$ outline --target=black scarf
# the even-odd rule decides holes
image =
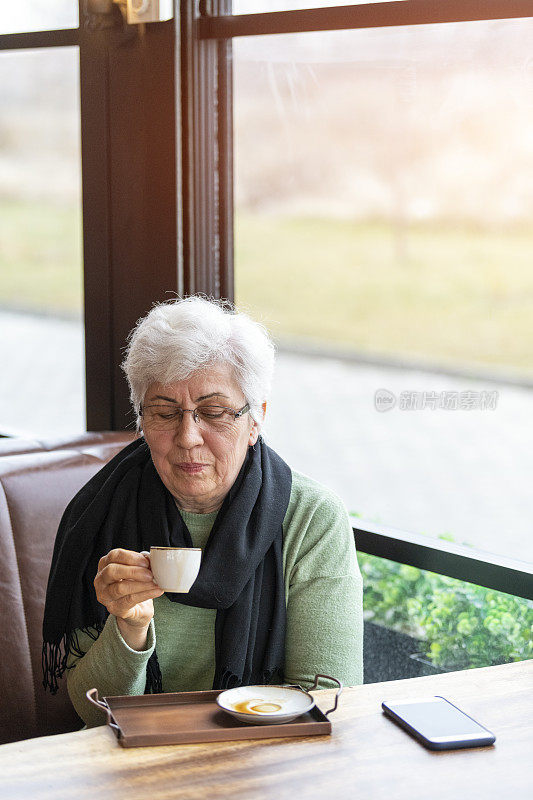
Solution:
[[[292,480],[290,468],[260,437],[257,444],[250,448],[237,478],[219,511],[202,555],[200,572],[189,593],[166,593],[171,601],[193,606],[217,609],[215,628],[215,671],[213,689],[278,681],[283,675],[286,616],[282,556],[283,538],[282,525],[289,502]],[[75,632],[80,629],[97,639],[108,616],[106,608],[97,601],[93,583],[99,559],[115,547],[138,551],[149,550],[151,545],[193,547],[192,539],[171,495],[162,482],[154,466],[145,440],[141,438],[124,448],[81,489],[65,510],[57,534],[48,584],[43,625],[43,685],[54,693],[65,670],[69,652],[82,656]],[[146,692],[162,691],[161,674],[155,651],[148,663]]]

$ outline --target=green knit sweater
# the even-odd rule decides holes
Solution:
[[[287,615],[285,655],[285,681],[309,688],[317,674],[331,675],[348,685],[362,684],[362,581],[356,558],[353,535],[346,510],[335,494],[306,476],[293,471],[291,496],[283,525],[283,561]],[[214,630],[216,610],[194,607],[172,602],[164,595],[154,600],[154,618],[150,624],[145,650],[132,650],[121,637],[114,615],[110,615],[97,641],[79,631],[79,644],[85,654],[82,658],[70,657],[67,677],[69,696],[79,716],[91,727],[105,722],[104,715],[86,700],[85,692],[96,686],[100,696],[143,694],[145,685],[147,662],[156,644],[164,692],[203,690],[212,688],[215,661]],[[195,547],[205,547],[216,514],[181,512],[189,530]],[[333,683],[321,679],[321,688],[333,687]]]

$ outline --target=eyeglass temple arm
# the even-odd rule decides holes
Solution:
[[[250,407],[248,403],[245,406],[237,412],[234,412],[234,415],[235,419],[239,418],[245,413],[250,410]],[[231,409],[226,409],[229,410],[233,410]]]

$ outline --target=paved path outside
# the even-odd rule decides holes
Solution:
[[[349,510],[391,526],[435,536],[447,534],[479,548],[533,561],[533,390],[435,374],[342,362],[338,360],[280,353],[265,431],[266,438],[291,465],[338,491]],[[0,396],[0,424],[15,430],[43,435],[66,434],[84,429],[83,400],[83,331],[80,323],[0,312],[0,358],[2,381]],[[494,410],[402,410],[397,406],[386,412],[378,413],[373,402],[376,390],[385,388],[399,398],[402,392],[498,391],[497,404]]]

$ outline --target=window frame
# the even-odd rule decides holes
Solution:
[[[530,0],[448,0],[442,3],[437,0],[391,0],[391,2],[371,3],[296,10],[233,15],[229,14],[223,15],[209,12],[207,2],[201,1],[198,22],[198,37],[202,39],[227,39],[239,36],[247,36],[365,28],[475,21],[529,17],[533,15],[533,10]]]

